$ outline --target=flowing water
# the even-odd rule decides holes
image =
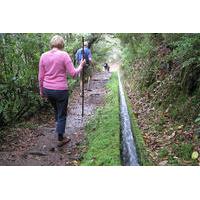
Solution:
[[[120,111],[121,125],[121,129],[122,147],[122,159],[123,165],[128,166],[139,166],[138,161],[135,144],[132,132],[129,114],[128,115],[128,110],[126,102],[122,85],[119,73],[118,72],[119,86],[120,105]]]

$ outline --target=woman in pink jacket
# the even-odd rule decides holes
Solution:
[[[63,136],[65,132],[67,108],[68,104],[68,91],[67,74],[74,78],[80,73],[83,68],[85,64],[85,60],[81,62],[78,68],[74,68],[72,61],[70,57],[67,52],[63,51],[64,45],[64,40],[61,36],[57,35],[52,38],[50,42],[51,50],[42,54],[40,59],[39,66],[39,73],[38,75],[40,91],[40,95],[43,97],[47,97],[50,102],[55,110],[56,130],[58,137],[59,142],[60,140],[60,145],[64,144],[70,141],[70,139]]]

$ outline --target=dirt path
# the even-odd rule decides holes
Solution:
[[[40,116],[37,122],[33,121],[33,127],[12,129],[12,132],[9,131],[4,139],[4,143],[0,146],[0,165],[40,166],[55,165],[53,166],[64,165],[79,165],[83,153],[85,149],[83,144],[85,139],[84,128],[87,121],[93,116],[96,109],[104,103],[104,99],[106,92],[105,85],[109,79],[112,73],[101,72],[93,75],[91,83],[91,91],[85,91],[85,102],[84,119],[82,119],[81,114],[81,98],[79,95],[79,87],[75,88],[73,93],[70,97],[69,101],[68,114],[65,135],[70,137],[71,141],[66,145],[60,148],[57,148],[57,136],[55,133],[54,123],[54,119],[45,113]]]

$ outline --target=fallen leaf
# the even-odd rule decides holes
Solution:
[[[191,158],[194,160],[198,158],[199,155],[197,151],[194,151],[192,154]]]
[[[184,125],[181,125],[179,126],[178,127],[179,130],[182,129]]]
[[[168,162],[168,160],[163,160],[165,161],[161,161],[158,165],[163,166],[167,164]]]

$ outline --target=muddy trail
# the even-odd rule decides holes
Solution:
[[[84,146],[85,140],[85,135],[84,128],[89,119],[93,117],[96,109],[104,104],[104,99],[106,92],[106,88],[105,86],[111,75],[111,73],[104,72],[100,72],[93,75],[91,82],[91,91],[85,91],[85,100],[84,119],[81,115],[81,99],[78,85],[74,90],[74,92],[70,95],[69,99],[68,114],[66,126],[65,135],[71,139],[71,141],[62,147],[57,147],[57,136],[55,133],[55,124],[52,111],[46,111],[35,118],[29,120],[28,122],[29,126],[15,128],[11,128],[5,131],[5,136],[0,147],[0,165],[7,166],[62,166],[71,165],[69,166],[79,165],[86,147]]]

